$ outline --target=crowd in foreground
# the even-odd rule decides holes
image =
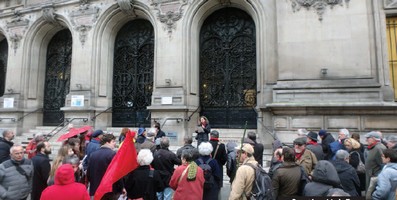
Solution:
[[[248,132],[241,145],[231,142],[224,144],[220,141],[220,132],[211,129],[206,118],[202,116],[200,125],[196,132],[197,147],[192,145],[193,137],[184,137],[185,144],[175,153],[169,150],[170,142],[157,122],[151,129],[139,128],[133,140],[136,153],[129,155],[135,159],[139,166],[111,185],[113,190],[98,199],[134,199],[155,200],[172,199],[213,200],[221,199],[220,191],[223,186],[223,165],[230,179],[231,187],[228,199],[252,199],[252,188],[257,185],[255,173],[257,167],[262,168],[263,145],[256,141],[256,133]],[[293,142],[293,147],[288,147],[277,140],[273,141],[274,154],[268,174],[271,181],[267,198],[272,199],[301,196],[363,196],[367,199],[396,199],[397,177],[397,135],[384,138],[380,132],[370,132],[365,135],[367,147],[360,143],[359,133],[350,135],[348,129],[340,129],[337,138],[323,129],[318,132],[298,130],[299,134]],[[88,130],[65,140],[57,155],[51,163],[50,158],[51,148],[49,143],[42,134],[37,134],[25,150],[20,144],[13,144],[14,132],[5,129],[0,138],[0,200],[18,200],[27,199],[29,195],[32,200],[50,200],[54,199],[83,200],[94,199],[102,183],[102,179],[117,152],[116,146],[129,145],[125,142],[126,134],[132,133],[124,127],[118,139],[112,134],[105,133],[101,130],[92,131]]]

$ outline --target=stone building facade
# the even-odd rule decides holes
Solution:
[[[0,100],[0,127],[14,129],[21,133],[37,126],[54,126],[65,120],[71,120],[77,126],[89,124],[97,128],[149,125],[152,121],[158,121],[165,131],[177,137],[180,144],[184,135],[192,133],[201,114],[208,116],[213,127],[219,129],[232,136],[244,128],[244,122],[248,121],[248,129],[257,131],[264,142],[271,143],[269,132],[290,143],[297,128],[316,130],[323,128],[335,133],[339,128],[347,128],[353,132],[364,133],[371,130],[380,130],[386,133],[395,133],[397,129],[397,107],[394,96],[394,87],[389,65],[386,32],[386,18],[397,14],[397,0],[162,0],[8,0],[0,2],[0,39],[4,44],[0,49],[4,72],[0,90],[4,92]]]

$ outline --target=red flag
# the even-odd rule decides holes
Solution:
[[[133,140],[136,133],[129,130],[126,134],[126,138],[123,143],[123,144],[118,151],[112,160],[107,169],[103,177],[99,186],[96,191],[94,198],[95,200],[99,200],[107,193],[112,191],[112,185],[117,181],[138,167],[139,165],[137,161],[137,155]]]

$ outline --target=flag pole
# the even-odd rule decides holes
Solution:
[[[241,156],[242,149],[244,141],[245,136],[246,134],[247,126],[247,122],[246,120],[245,125],[242,139],[241,140],[240,150],[238,156],[239,154],[238,158],[242,157]],[[237,167],[241,166],[240,165],[239,159],[237,162]]]

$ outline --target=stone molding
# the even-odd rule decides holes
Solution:
[[[125,14],[135,17],[137,16],[135,12],[134,4],[133,4],[132,0],[117,0],[117,2],[120,8]]]
[[[384,0],[384,8],[386,9],[390,9],[397,8],[397,0]]]
[[[15,53],[18,48],[22,37],[27,29],[29,25],[29,21],[28,19],[24,19],[19,11],[14,11],[14,15],[11,20],[12,21],[7,22],[7,31],[9,32],[11,44],[13,49]]]
[[[311,8],[315,10],[318,16],[320,21],[322,21],[325,10],[329,7],[332,9],[335,5],[338,5],[343,6],[343,3],[345,3],[347,7],[350,0],[291,0],[292,4],[293,11],[295,12],[299,11],[302,7],[307,8],[305,9],[310,10]]]
[[[99,16],[99,12],[100,10],[98,7],[94,6],[90,6],[90,4],[88,4],[88,0],[80,0],[80,4],[79,9],[70,13],[71,22],[75,30],[79,32],[79,40],[83,46],[87,38],[87,34],[89,30],[91,30],[93,24],[95,24]]]
[[[178,20],[182,18],[183,14],[183,7],[187,5],[188,4],[188,0],[151,0],[152,4],[151,5],[155,8],[153,9],[158,11],[157,16],[157,17],[161,23],[162,22],[166,26],[164,28],[168,33],[171,36],[173,30],[177,28],[175,24]]]
[[[57,13],[56,15],[54,7],[43,7],[42,11],[42,15],[45,21],[49,22],[50,23],[55,25],[59,25],[59,23],[56,18],[57,18]]]

